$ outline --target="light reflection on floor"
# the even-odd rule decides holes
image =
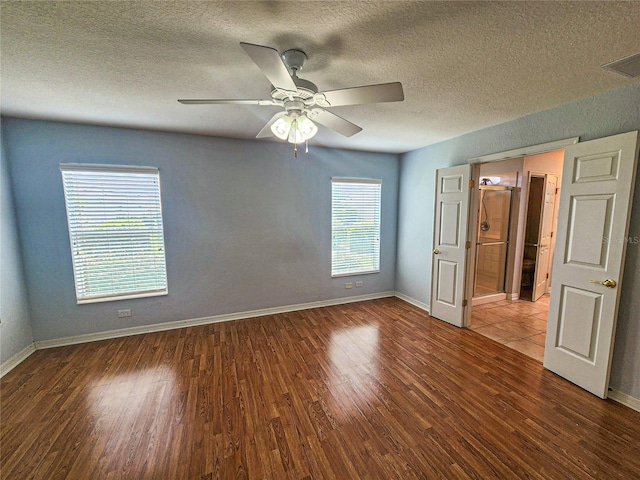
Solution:
[[[354,367],[352,366],[375,362],[378,355],[378,348],[379,334],[377,325],[367,325],[365,326],[351,327],[332,333],[329,348],[331,362],[345,373],[349,373]]]
[[[127,423],[141,415],[156,414],[148,409],[160,409],[165,392],[175,389],[175,375],[173,371],[165,367],[154,367],[136,371],[112,375],[98,379],[88,386],[86,392],[87,411],[100,419],[102,429],[125,428]]]
[[[379,341],[378,325],[367,325],[343,329],[331,334],[329,350],[329,359],[332,367],[341,381],[328,383],[332,396],[343,410],[342,414],[350,414],[356,411],[365,412],[371,408],[371,402],[375,397],[375,391],[371,383],[378,375]]]

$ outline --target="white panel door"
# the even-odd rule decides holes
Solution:
[[[551,244],[554,227],[554,221],[556,197],[556,193],[558,177],[553,175],[545,175],[545,184],[543,196],[543,203],[541,207],[541,212],[537,254],[532,299],[535,303],[546,291],[549,277]]]
[[[436,179],[435,211],[434,220],[434,238],[433,243],[430,312],[432,316],[462,328],[464,320],[464,308],[463,304],[465,291],[466,245],[470,188],[469,190],[470,168],[469,164],[437,170]]]
[[[566,146],[558,221],[558,231],[553,266],[553,279],[545,351],[544,366],[598,396],[606,399],[623,268],[638,154],[638,131]]]

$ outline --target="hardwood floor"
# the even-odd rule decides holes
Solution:
[[[398,299],[391,298],[37,351],[1,380],[1,478],[6,479],[206,479],[222,478],[277,479],[546,478],[640,478],[640,414],[615,402],[600,400],[541,367],[540,363],[468,329],[459,329],[429,317],[424,312]]]

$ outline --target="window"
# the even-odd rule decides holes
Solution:
[[[158,168],[70,164],[61,164],[74,274],[77,301],[79,304],[168,294],[159,177]]]
[[[360,179],[332,178],[332,277],[379,272],[380,252],[380,219],[381,197],[381,180],[371,179]]]

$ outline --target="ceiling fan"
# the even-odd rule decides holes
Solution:
[[[255,137],[260,138],[275,136],[296,145],[295,152],[299,143],[306,142],[318,132],[315,122],[348,137],[360,132],[362,128],[327,110],[328,107],[399,101],[404,100],[404,92],[400,82],[371,85],[320,92],[315,84],[297,76],[307,60],[307,56],[303,51],[295,49],[286,50],[281,56],[275,48],[240,42],[242,48],[263,72],[272,85],[271,99],[181,99],[177,101],[186,105],[202,104],[227,104],[276,106],[283,107],[283,111],[276,113]]]

